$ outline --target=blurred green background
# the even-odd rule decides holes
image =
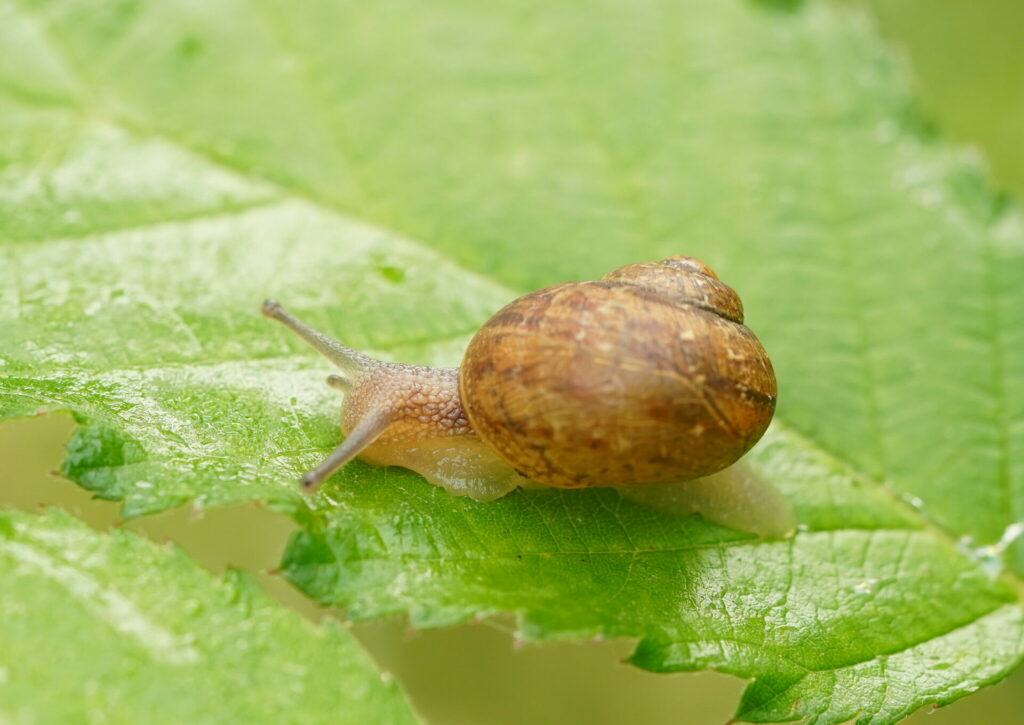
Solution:
[[[521,646],[511,636],[512,622],[484,622],[446,630],[410,632],[401,620],[356,626],[356,633],[384,669],[394,673],[406,687],[420,712],[433,725],[471,725],[518,723],[724,723],[729,719],[744,682],[714,673],[657,676],[620,663],[631,650],[631,642],[595,642]],[[866,3],[884,37],[909,61],[924,111],[953,142],[975,147],[986,157],[998,185],[1024,198],[1024,4],[1009,0],[874,0]],[[158,540],[175,540],[204,565],[217,572],[232,564],[256,573],[265,588],[281,601],[315,619],[326,615],[271,572],[292,529],[291,521],[271,512],[248,506],[197,514],[184,510],[123,524]],[[119,525],[116,505],[92,500],[86,492],[48,472],[58,467],[73,424],[66,416],[49,416],[0,425],[0,506],[28,510],[57,504],[98,528]],[[933,724],[1019,722],[1024,711],[1024,673],[1019,672],[1004,683],[941,710],[917,713],[909,721]]]

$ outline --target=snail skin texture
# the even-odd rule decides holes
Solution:
[[[263,315],[279,320],[337,366],[342,374],[329,376],[327,383],[345,393],[340,422],[346,438],[319,467],[302,476],[302,488],[313,492],[333,472],[356,456],[372,464],[408,467],[452,493],[487,501],[519,487],[616,487],[624,497],[675,513],[698,513],[731,527],[766,535],[782,535],[794,528],[792,511],[783,497],[746,467],[732,465],[762,437],[774,413],[777,389],[771,362],[756,336],[744,325],[741,300],[710,268],[692,257],[676,256],[659,262],[627,265],[593,282],[567,282],[542,289],[512,301],[486,322],[471,340],[460,368],[433,368],[374,360],[304,325],[273,300],[264,302]]]

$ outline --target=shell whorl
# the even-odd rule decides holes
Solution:
[[[641,263],[628,265],[617,269],[603,276],[602,281],[635,284],[684,304],[690,304],[711,311],[737,323],[742,323],[744,319],[742,302],[734,290],[720,281],[715,273],[701,261],[691,257],[674,256],[657,263]]]

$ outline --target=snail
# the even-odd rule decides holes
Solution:
[[[784,534],[793,524],[788,502],[749,470],[732,465],[761,438],[773,416],[777,394],[775,375],[766,351],[744,322],[740,297],[707,266],[693,257],[674,256],[657,263],[632,264],[612,271],[596,281],[562,283],[527,294],[503,307],[473,335],[459,368],[435,368],[380,361],[353,350],[303,324],[272,299],[263,303],[262,314],[283,323],[341,370],[326,382],[345,393],[340,422],[346,438],[319,466],[301,477],[301,488],[311,492],[356,455],[371,464],[406,466],[452,493],[486,501],[497,498],[518,487],[617,487],[624,496],[679,513],[696,511],[733,527],[768,534]]]

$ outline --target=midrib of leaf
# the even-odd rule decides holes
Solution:
[[[20,379],[28,382],[35,381],[50,381],[55,382],[74,377],[76,373],[101,374],[111,374],[137,372],[187,370],[225,366],[236,366],[240,368],[256,364],[262,365],[274,361],[302,363],[312,369],[322,367],[308,355],[297,353],[262,357],[256,356],[215,358],[204,360],[191,360],[187,362],[176,362],[110,366],[106,367],[93,365],[77,368],[65,364],[60,367],[60,375],[53,371],[47,371],[41,364],[38,369],[44,372],[44,375],[37,375],[30,378],[20,376],[0,375],[5,378],[15,380]],[[467,338],[476,328],[453,332],[450,336],[429,338],[419,337],[389,342],[380,346],[379,350],[385,352],[394,349],[423,344],[435,344]],[[4,393],[14,395],[18,393]]]
[[[198,210],[194,212],[149,219],[126,225],[96,226],[86,232],[63,234],[57,236],[37,237],[18,237],[17,243],[39,245],[88,240],[114,234],[121,234],[151,230],[163,226],[169,226],[241,216],[251,211],[268,208],[284,204],[287,200],[279,198],[269,198],[250,202],[230,203],[215,209]]]

